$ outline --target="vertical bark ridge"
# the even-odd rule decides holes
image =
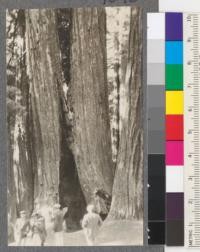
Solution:
[[[111,210],[109,214],[109,218],[122,219],[141,219],[143,215],[143,156],[142,152],[143,144],[142,116],[141,112],[142,100],[142,82],[141,78],[142,62],[142,38],[141,21],[142,13],[140,8],[134,7],[131,10],[130,25],[130,30],[128,42],[128,53],[125,59],[124,57],[125,70],[124,79],[122,79],[122,83],[120,89],[121,90],[120,103],[123,113],[121,113],[121,123],[120,142],[118,155],[116,172],[114,181],[112,199]]]
[[[48,203],[49,198],[53,197],[52,193],[58,196],[59,178],[60,152],[60,139],[59,110],[59,93],[58,86],[61,80],[60,74],[62,71],[58,68],[61,68],[60,61],[61,63],[56,27],[56,19],[54,10],[44,9],[46,10],[26,10],[26,38],[27,58],[28,72],[30,84],[30,101],[33,119],[33,133],[32,131],[35,147],[34,145],[36,159],[34,163],[35,165],[35,189],[34,196],[40,200]]]
[[[113,168],[111,151],[110,127],[108,114],[107,85],[107,78],[105,68],[105,64],[106,54],[105,50],[106,46],[106,23],[105,10],[102,8],[86,8],[82,9],[74,9],[73,12],[72,48],[71,55],[71,72],[72,80],[70,84],[70,92],[72,99],[72,105],[74,112],[74,150],[76,163],[82,188],[88,203],[91,199],[94,188],[101,188],[110,193],[111,193],[113,177]]]

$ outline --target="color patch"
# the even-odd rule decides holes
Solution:
[[[148,227],[150,231],[149,232],[148,237],[149,235],[149,239],[148,243],[152,245],[165,244],[165,223],[164,221],[160,222],[160,221],[158,222],[149,222],[149,226]]]
[[[168,220],[167,222],[166,237],[167,237],[166,241],[166,245],[169,246],[184,246],[184,221],[183,219],[181,220]],[[176,249],[175,250],[176,252]]]
[[[166,91],[166,113],[167,115],[171,114],[172,115],[176,115],[183,114],[184,110],[183,103],[183,91]]]
[[[181,41],[167,41],[166,44],[166,64],[183,64],[183,42]]]
[[[183,141],[167,141],[166,144],[166,165],[170,165],[175,166],[183,165],[184,163],[184,157],[183,152],[184,148]]]
[[[162,108],[163,113],[164,111],[164,107],[165,101],[164,103],[165,97],[165,86],[163,85],[157,85],[159,86],[153,85],[149,85],[147,89],[147,102],[148,108]]]
[[[148,110],[148,127],[149,131],[153,131],[155,130],[162,131],[164,136],[165,128],[165,116],[163,112],[165,110],[164,106],[160,107],[156,107],[150,108]],[[163,94],[163,101],[165,97]],[[164,151],[163,153],[165,153]]]
[[[167,203],[167,213],[166,211],[167,219],[170,220],[180,220],[184,218],[184,194],[182,193],[167,193],[166,199]]]
[[[161,39],[165,40],[165,28],[164,30],[165,24],[165,14],[163,13],[148,13],[147,19],[147,23],[148,27],[147,34],[148,39]]]
[[[183,115],[166,115],[166,140],[179,140],[177,141],[183,140]]]
[[[153,155],[148,155],[148,163],[150,170],[151,168],[151,174],[149,175],[154,176],[159,176],[163,177],[164,176],[165,162],[165,155],[163,154],[161,155],[157,154],[159,155],[151,154]]]
[[[183,189],[184,173],[184,167],[182,166],[166,166],[166,192],[168,193],[179,192],[183,192],[184,188]]]
[[[149,170],[148,179],[149,186],[148,193],[148,219],[151,221],[157,221],[157,220],[161,221],[165,219],[165,155],[157,154],[150,154],[152,155],[148,155],[148,172]],[[159,208],[157,207],[159,204]]]
[[[160,199],[154,199],[156,200],[150,199],[148,201],[148,220],[151,221],[159,221],[159,220],[163,221],[165,218],[165,192],[160,192]],[[149,190],[149,196],[152,197],[150,196],[155,193],[152,191],[151,193]],[[152,188],[152,190],[156,189],[157,188]],[[159,188],[158,190],[160,191]]]
[[[148,136],[148,147],[149,153],[154,154],[161,154],[165,152],[165,137],[162,130],[158,131],[154,130],[155,131],[149,131]]]
[[[165,70],[166,86],[166,90],[182,90],[183,88],[183,65],[181,64],[168,64],[167,66],[166,64]]]
[[[161,176],[151,176],[149,181],[151,182],[149,189],[150,194],[151,196],[149,200],[155,200],[162,201],[164,199],[165,193],[165,187],[161,185],[163,184],[163,185],[165,184],[164,175],[163,177]],[[160,209],[165,206],[163,201],[163,205],[164,206],[160,205]],[[149,209],[152,213],[152,209],[149,208]],[[162,218],[164,221],[164,214]],[[154,220],[158,219],[156,218],[154,219],[152,220]],[[160,218],[159,219],[160,221]]]
[[[182,13],[166,13],[166,17],[165,21],[166,25],[166,31],[165,35],[166,37],[166,41],[179,41],[183,40],[183,17]]]
[[[165,83],[165,67],[164,63],[148,63],[148,64],[147,68],[148,66],[147,81],[148,85],[163,85],[164,87]]]
[[[165,44],[164,40],[155,40],[151,39],[153,40],[148,40],[147,47],[147,62],[150,63],[165,63]]]

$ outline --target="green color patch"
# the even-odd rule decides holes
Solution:
[[[166,67],[166,90],[183,90],[183,65],[181,64],[167,64]]]

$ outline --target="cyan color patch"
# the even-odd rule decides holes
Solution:
[[[166,64],[183,64],[183,42],[181,41],[167,41],[166,44]]]

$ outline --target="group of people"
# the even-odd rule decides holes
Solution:
[[[47,229],[46,221],[47,217],[46,214],[41,212],[39,207],[36,207],[32,214],[30,219],[25,211],[20,211],[20,216],[17,220],[15,225],[13,226],[9,217],[8,220],[8,236],[11,240],[15,240],[15,244],[18,246],[24,246],[28,245],[39,246],[44,246],[47,239],[48,234],[49,230],[49,224]],[[100,191],[95,191],[94,196],[95,194],[94,201],[86,207],[87,213],[83,217],[81,224],[85,235],[86,241],[89,246],[94,245],[100,228],[102,224],[108,213],[110,206],[110,201],[109,195],[104,194],[104,199],[102,196]],[[67,214],[68,208],[61,209],[61,204],[55,204],[52,209],[48,214],[50,218],[51,226],[50,231],[53,231],[54,236],[55,240],[55,246],[64,246],[64,233],[66,226],[64,223],[64,217]]]
[[[45,218],[41,212],[38,209],[34,211],[33,212],[30,218],[29,218],[27,214],[24,210],[20,212],[20,216],[16,221],[15,225],[12,225],[11,220],[10,222],[10,217],[8,217],[8,237],[10,237],[10,241],[15,243],[18,246],[24,246],[28,245],[39,246],[44,246],[47,238],[47,233],[46,222]],[[52,221],[52,227],[53,231],[55,234],[55,242],[57,246],[62,246],[63,244],[63,219],[65,212],[66,214],[67,209],[61,209],[61,208],[60,204],[55,204],[53,207],[52,211],[49,212],[51,223]]]

